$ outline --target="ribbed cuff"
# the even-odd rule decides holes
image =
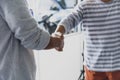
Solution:
[[[44,31],[41,32],[41,36],[40,39],[41,37],[40,42],[40,49],[42,49],[46,48],[49,43],[50,39],[50,34],[48,32]]]

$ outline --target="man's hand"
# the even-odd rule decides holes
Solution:
[[[64,43],[64,38],[63,34],[59,32],[56,32],[52,34],[53,37],[57,37],[61,39],[61,40],[60,44],[55,43],[57,44],[56,45],[55,49],[58,51],[63,51]]]
[[[50,41],[48,45],[45,49],[50,49],[54,48],[59,51],[62,51],[64,46],[64,38],[63,34],[65,33],[65,29],[63,25],[59,25],[59,27],[58,25],[55,31],[51,36]]]
[[[45,49],[50,49],[54,48],[59,51],[62,51],[63,50],[64,42],[64,37],[61,33],[57,32],[56,32],[52,34],[50,38],[50,41],[48,45]]]
[[[61,44],[61,46],[55,48],[56,50],[61,51],[63,50],[64,44],[64,38],[63,34],[65,33],[65,27],[62,25],[58,25],[54,33],[56,34],[54,35],[57,35],[61,37],[62,39],[63,37],[63,40]]]

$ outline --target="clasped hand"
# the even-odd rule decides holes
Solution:
[[[62,51],[64,46],[64,38],[63,34],[59,32],[56,32],[52,34],[50,38],[50,40],[48,46],[44,49],[50,49],[54,48],[58,51]]]

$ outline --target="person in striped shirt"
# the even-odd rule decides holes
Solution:
[[[69,32],[70,30],[71,29],[76,26],[80,23],[82,23],[82,25],[81,27],[84,34],[84,60],[85,76],[85,80],[120,80],[120,40],[120,0],[85,0],[77,4],[73,11],[69,14],[63,19],[61,21],[58,25],[58,26],[55,32],[60,32],[63,34]]]

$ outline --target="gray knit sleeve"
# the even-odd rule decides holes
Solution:
[[[38,28],[38,24],[37,23],[30,13],[25,0],[1,0],[0,5],[1,8],[3,12],[3,17],[8,25],[10,29],[14,34],[15,37],[19,40],[20,40],[21,44],[25,46],[24,47],[32,49],[37,49],[39,50],[45,48],[49,42],[50,38],[50,35],[46,32],[41,29]]]

